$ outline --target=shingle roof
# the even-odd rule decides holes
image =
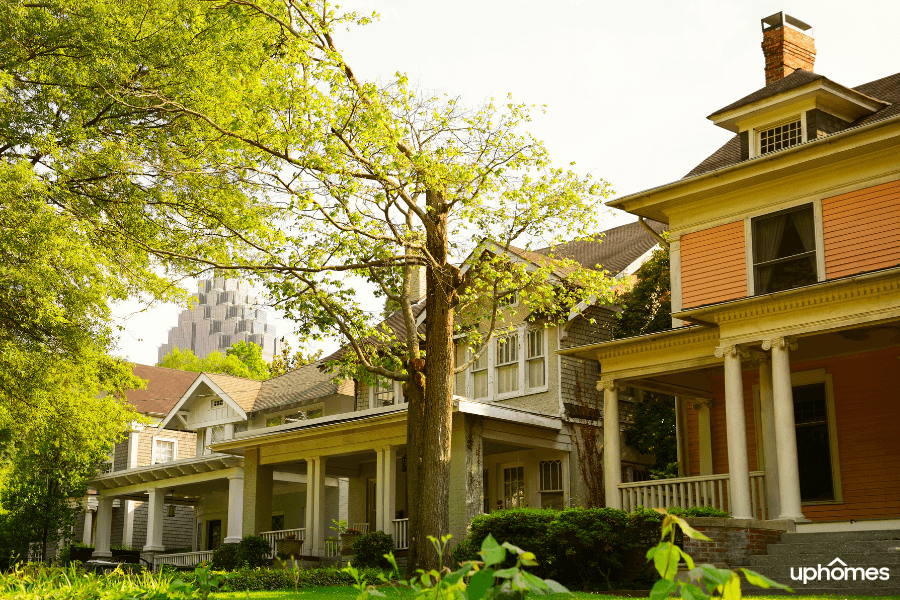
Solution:
[[[793,73],[758,90],[725,107],[713,112],[708,118],[761,100],[766,99],[825,77],[823,75],[817,74],[801,69],[797,69]]]
[[[338,394],[353,396],[354,392],[352,380],[343,380],[338,383],[333,382],[334,375],[323,371],[320,367],[324,365],[325,361],[321,360],[300,367],[285,374],[262,382],[262,387],[252,407],[253,412],[265,410],[270,408],[311,401],[328,396]]]
[[[606,269],[610,275],[618,274],[658,243],[637,221],[604,231],[598,240],[586,241],[574,241],[558,246],[534,250],[536,254],[543,255],[552,252],[555,258],[573,260],[584,268],[591,269]],[[646,219],[647,224],[659,234],[667,230],[666,224]]]
[[[146,387],[143,389],[127,391],[126,395],[127,401],[136,408],[139,413],[149,415],[165,415],[171,410],[193,383],[198,374],[179,370],[138,364],[133,364],[133,371],[134,375],[146,381]]]
[[[242,378],[224,374],[203,373],[218,386],[246,412],[253,410],[253,406],[258,396],[263,383],[262,381]]]
[[[850,124],[849,127],[859,126],[889,118],[900,114],[900,73],[851,88],[859,93],[891,104]],[[824,77],[800,69],[790,75],[759,90],[716,112],[712,116],[771,96]],[[684,179],[736,164],[741,163],[739,136],[735,136],[688,173]]]

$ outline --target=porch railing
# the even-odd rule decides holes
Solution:
[[[395,547],[396,549],[400,550],[409,548],[408,518],[403,519],[396,519],[392,521],[393,527],[393,535]]]
[[[156,555],[153,559],[153,567],[154,571],[158,570],[160,566],[166,564],[181,567],[192,567],[197,565],[202,562],[207,562],[212,560],[213,556],[213,551],[199,551],[195,552],[167,554]]]
[[[282,530],[261,532],[259,535],[268,541],[272,548],[269,558],[275,558],[277,547],[277,541],[285,538],[286,535],[290,534],[294,534],[295,538],[301,542],[305,542],[305,528],[297,528],[295,529],[288,529]]]
[[[663,508],[678,507],[687,508],[703,506],[716,508],[725,511],[731,512],[729,474],[699,476],[645,481],[619,484],[623,510],[630,512],[641,506],[648,508]],[[751,514],[760,519],[768,519],[764,472],[756,471],[750,473],[750,486]]]

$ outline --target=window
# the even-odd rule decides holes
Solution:
[[[284,423],[295,423],[305,421],[323,416],[323,408],[320,406],[316,406],[289,414],[284,416]]]
[[[524,467],[522,465],[509,468],[504,468],[503,475],[504,508],[508,509],[515,508],[520,508],[524,506],[525,496]]]
[[[233,427],[233,433],[235,434],[247,431],[248,429],[248,424],[245,422],[241,422],[239,423],[235,423]]]
[[[518,293],[517,291],[513,291],[507,293],[503,295],[498,298],[497,303],[498,307],[502,308],[511,307],[517,306],[519,302]]]
[[[812,204],[752,219],[753,270],[754,288],[755,294],[770,293],[814,283],[818,280],[817,273],[815,222]]]
[[[562,470],[562,460],[539,461],[541,505],[542,508],[550,508],[560,510],[564,507],[564,496]]]
[[[114,469],[115,449],[112,449],[107,455],[105,460],[99,464],[98,471],[99,475],[103,475],[107,474],[112,473]]]
[[[168,462],[172,461],[176,459],[176,440],[160,439],[155,439],[153,449],[153,464]]]
[[[278,426],[282,424],[282,416],[276,416],[274,417],[267,417],[265,423],[265,427],[273,427]]]
[[[797,120],[763,130],[759,132],[759,154],[764,154],[783,149],[800,143],[802,138],[801,129],[801,121]]]
[[[224,425],[219,425],[207,429],[207,446],[217,443],[222,442],[224,438]]]
[[[281,531],[285,529],[285,514],[273,514],[271,517],[271,527],[270,531]]]
[[[545,354],[545,329],[541,328],[527,331],[527,376],[528,378],[527,387],[532,388],[542,387],[546,385]]]
[[[477,399],[489,396],[488,383],[488,350],[483,350],[471,367],[473,397]]]
[[[220,398],[218,399],[214,399],[212,402],[212,407],[215,408],[224,406],[224,400]]]
[[[381,377],[377,377],[373,390],[372,403],[371,408],[391,406],[395,403],[394,382],[392,380]]]
[[[793,396],[801,496],[803,502],[835,501],[834,490],[825,382],[807,385],[793,387]]]
[[[512,393],[519,390],[519,379],[518,348],[519,337],[518,334],[511,334],[500,338],[496,340],[496,362],[497,394],[500,395]]]

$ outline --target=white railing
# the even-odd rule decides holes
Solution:
[[[393,520],[393,535],[395,548],[399,550],[409,548],[408,518],[406,519],[397,519]]]
[[[272,549],[270,554],[270,558],[274,558],[277,551],[277,541],[282,539],[289,534],[293,534],[298,541],[305,542],[305,528],[298,528],[296,529],[288,529],[282,530],[261,532],[259,535],[268,541]]]
[[[162,554],[154,556],[153,561],[153,566],[154,570],[158,570],[160,566],[166,564],[181,567],[192,567],[197,565],[202,562],[207,562],[212,560],[213,556],[213,551],[200,551],[195,552],[168,554]]]
[[[677,507],[688,508],[702,506],[711,507],[731,512],[730,497],[730,480],[728,474],[710,475],[646,481],[619,484],[623,510],[630,512],[641,506],[648,508],[664,508]],[[760,519],[768,519],[764,474],[761,470],[750,473],[751,514]]]
[[[341,555],[341,544],[340,540],[332,539],[326,539],[324,543],[325,545],[324,550],[326,558],[331,558],[336,557]]]

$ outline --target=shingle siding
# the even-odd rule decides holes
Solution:
[[[810,140],[826,136],[849,127],[849,123],[818,109],[813,109],[806,112],[807,139]]]

